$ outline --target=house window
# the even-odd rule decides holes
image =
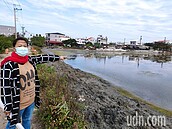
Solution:
[[[11,28],[7,28],[9,29],[7,30],[11,32]]]

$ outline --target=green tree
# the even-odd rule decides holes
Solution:
[[[94,46],[96,48],[100,48],[101,46],[101,44],[99,43],[95,43]]]
[[[39,36],[37,35],[38,36],[33,36],[31,39],[32,46],[33,45],[40,47],[43,47],[44,46],[45,38],[40,35]]]
[[[70,46],[72,47],[76,47],[77,45],[77,41],[74,39],[67,39],[69,40],[62,41],[65,46],[71,45]]]
[[[92,42],[87,42],[86,45],[88,47],[93,46]]]
[[[0,53],[4,52],[5,49],[8,48],[12,47],[12,42],[14,39],[14,37],[12,36],[8,37],[3,35],[0,35]]]
[[[170,51],[171,49],[171,45],[163,42],[158,43],[160,42],[156,43],[156,41],[153,46],[153,49],[156,50],[166,51]]]
[[[164,43],[164,41],[160,42],[150,43],[146,43],[143,45],[151,47],[155,50],[166,51],[171,51],[171,45],[167,43]]]
[[[144,45],[146,46],[153,47],[154,43],[145,43]]]

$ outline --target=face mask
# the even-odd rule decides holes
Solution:
[[[15,50],[16,48],[16,53],[20,56],[24,56],[28,55],[28,48],[26,47],[16,47]]]

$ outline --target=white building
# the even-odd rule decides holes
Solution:
[[[67,40],[71,39],[70,38],[69,36],[60,36],[59,38],[61,42]]]
[[[77,38],[75,39],[77,43],[77,44],[81,45],[85,45],[87,41],[87,39],[83,38]]]
[[[46,41],[50,41],[61,42],[65,40],[67,40],[71,38],[69,36],[65,36],[65,34],[59,33],[46,33]]]
[[[130,45],[134,45],[133,46],[137,45],[141,45],[141,44],[140,40],[130,40]]]
[[[96,41],[94,37],[89,37],[88,39],[87,37],[87,42],[90,42],[94,44]]]
[[[84,45],[88,42],[91,42],[93,45],[95,42],[95,38],[94,37],[91,37],[87,38],[78,38],[74,39],[77,41],[77,44]]]
[[[108,42],[108,38],[106,37],[101,36],[103,35],[98,35],[97,39],[97,43],[103,44],[107,44]]]
[[[0,25],[0,35],[10,36],[15,34],[15,27],[11,26]]]

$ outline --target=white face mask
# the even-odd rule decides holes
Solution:
[[[15,48],[16,50],[16,54],[18,54],[20,56],[24,56],[28,55],[28,48],[26,47],[17,47]]]

